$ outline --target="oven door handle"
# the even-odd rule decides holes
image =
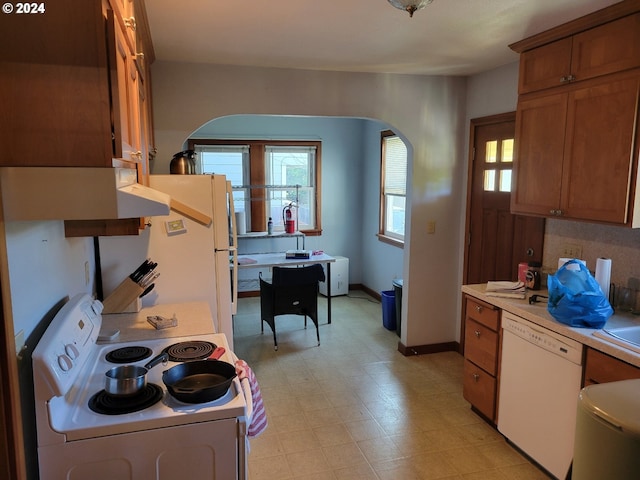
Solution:
[[[245,378],[240,381],[241,388],[246,401],[247,407],[246,413],[247,425],[251,425],[251,420],[253,413],[253,400],[252,396],[250,383],[248,378]]]
[[[248,378],[243,378],[245,379],[240,380],[240,384],[241,390],[246,402],[247,407],[245,416],[246,418],[247,428],[251,423],[253,412],[253,400],[251,390],[251,386]],[[234,365],[239,359],[233,351],[227,351],[232,360]]]

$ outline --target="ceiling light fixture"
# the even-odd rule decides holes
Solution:
[[[421,9],[425,7],[429,4],[433,2],[433,0],[388,0],[389,3],[396,8],[403,10],[409,13],[410,17],[413,17],[414,12]]]

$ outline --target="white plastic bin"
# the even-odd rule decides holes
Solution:
[[[349,260],[347,257],[335,256],[336,261],[331,263],[331,296],[347,295],[349,286]],[[319,283],[319,291],[322,295],[327,296],[327,281]],[[325,275],[327,278],[327,265],[323,264]]]

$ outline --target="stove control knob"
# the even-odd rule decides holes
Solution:
[[[71,359],[68,355],[64,354],[58,357],[58,363],[62,371],[68,371],[73,367],[73,363]]]
[[[79,355],[79,351],[75,345],[73,344],[67,344],[65,347],[65,352],[68,357],[72,360],[73,360],[77,359]]]

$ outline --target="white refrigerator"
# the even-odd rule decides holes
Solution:
[[[161,304],[204,301],[209,303],[216,331],[225,334],[232,349],[233,345],[232,315],[236,313],[237,289],[237,239],[231,185],[224,175],[150,175],[150,184],[152,188],[167,194],[171,197],[171,213],[167,216],[149,217],[149,225],[135,237],[99,237],[99,250],[103,289],[105,298],[148,257],[159,266],[154,270],[161,275],[155,280],[153,289],[141,299],[142,307]]]

